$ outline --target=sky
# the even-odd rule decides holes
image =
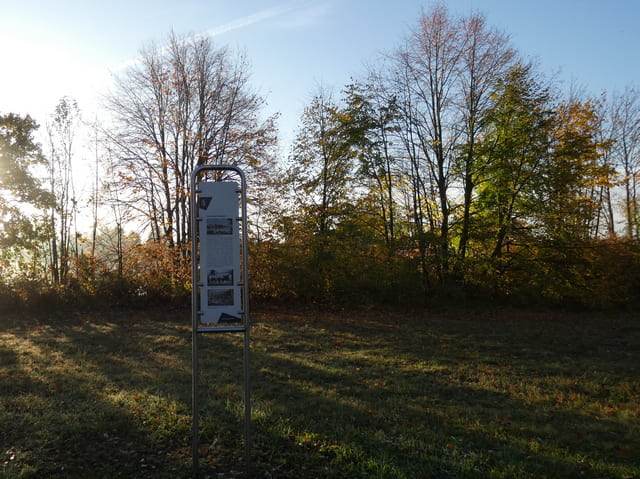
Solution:
[[[95,2],[84,0],[0,0],[0,114],[11,112],[32,115],[42,126],[61,97],[68,95],[77,100],[85,118],[99,117],[99,97],[108,90],[114,76],[122,73],[136,58],[141,48],[150,43],[162,44],[172,30],[179,35],[208,35],[217,44],[244,51],[251,66],[253,87],[267,100],[265,114],[280,113],[281,136],[286,141],[291,141],[300,115],[320,84],[338,91],[382,54],[398,47],[417,23],[421,12],[434,5],[430,0],[117,0]],[[525,57],[536,60],[544,72],[555,73],[568,86],[573,82],[596,96],[603,90],[611,92],[640,84],[640,30],[636,27],[640,14],[640,0],[450,0],[444,2],[455,15],[478,11],[485,14],[488,24],[510,35],[513,46]]]

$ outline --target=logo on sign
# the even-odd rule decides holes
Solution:
[[[204,210],[208,209],[212,199],[212,197],[200,197],[199,200],[199,205],[200,209],[204,209]]]

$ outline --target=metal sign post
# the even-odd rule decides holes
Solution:
[[[195,169],[191,176],[191,195],[190,199],[192,242],[192,358],[193,372],[192,391],[193,423],[192,453],[194,477],[199,473],[199,405],[198,334],[207,333],[242,332],[244,336],[243,360],[244,366],[245,434],[245,463],[248,472],[250,467],[251,433],[250,383],[249,378],[249,334],[250,326],[248,292],[248,240],[246,204],[246,180],[242,169],[231,165],[204,165]],[[240,186],[235,181],[198,181],[204,171],[233,172],[240,180]]]

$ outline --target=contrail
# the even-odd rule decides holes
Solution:
[[[267,20],[284,15],[294,10],[300,5],[299,1],[294,0],[245,16],[227,23],[193,35],[184,41],[195,40],[210,37],[214,37],[236,30],[250,26]],[[122,63],[112,69],[110,73],[117,73],[135,65],[139,63],[140,58],[135,58]]]
[[[295,4],[299,2],[290,2],[261,11],[241,18],[227,23],[223,25],[210,29],[200,34],[196,35],[196,37],[213,37],[258,23],[283,15],[290,12],[295,9]]]

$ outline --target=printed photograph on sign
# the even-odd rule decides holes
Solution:
[[[234,272],[232,268],[217,268],[215,269],[210,269],[207,275],[207,286],[233,286],[233,278]]]
[[[222,289],[214,288],[209,288],[207,297],[208,301],[208,306],[230,306],[234,305],[234,288],[220,288]]]
[[[232,220],[231,218],[207,218],[206,227],[206,231],[207,235],[230,235],[233,233]]]

